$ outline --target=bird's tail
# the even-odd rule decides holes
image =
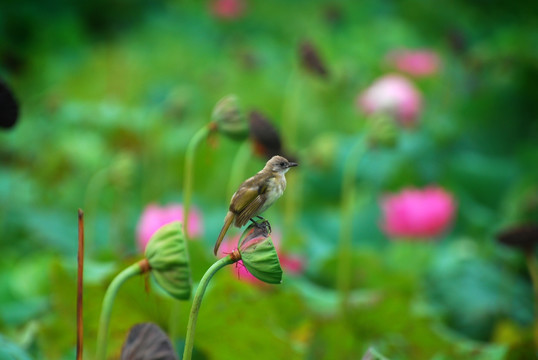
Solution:
[[[224,237],[228,229],[232,223],[235,217],[233,212],[229,211],[228,212],[224,220],[224,224],[220,232],[215,245],[214,248],[214,254],[217,255],[217,252]]]

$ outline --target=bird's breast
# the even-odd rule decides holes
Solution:
[[[263,211],[273,204],[277,199],[281,197],[286,187],[286,181],[284,176],[275,176],[269,180],[266,193],[267,198],[265,204]]]

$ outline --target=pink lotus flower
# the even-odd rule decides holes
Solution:
[[[388,113],[392,115],[404,126],[410,126],[414,125],[421,110],[422,104],[421,94],[410,81],[401,75],[394,74],[390,74],[382,77],[376,81],[359,95],[357,99],[357,105],[365,114]]]
[[[456,207],[455,202],[451,194],[438,187],[428,187],[423,189],[405,189],[399,193],[391,195],[384,196],[381,202],[381,206],[384,218],[381,226],[384,232],[390,237],[430,238],[438,236],[442,233],[451,225]]]
[[[137,239],[137,246],[140,252],[144,252],[145,248],[151,237],[159,228],[173,221],[184,221],[183,210],[183,206],[180,204],[173,204],[166,206],[161,206],[154,204],[149,204],[144,210],[138,222],[136,231]],[[202,221],[200,212],[196,208],[191,208],[189,212],[188,227],[189,233],[191,237],[195,238],[201,235],[202,231]]]
[[[426,76],[434,74],[438,72],[440,65],[440,61],[439,56],[435,52],[427,50],[407,50],[404,49],[400,50],[391,51],[387,56],[387,62],[400,71],[417,76]]]
[[[215,0],[211,2],[210,8],[212,13],[215,17],[223,19],[235,19],[240,17],[243,15],[245,8],[244,2],[240,0]]]
[[[283,253],[280,249],[280,236],[273,234],[271,236],[279,257],[280,263],[283,270],[286,274],[297,275],[303,272],[305,266],[304,261],[300,256]],[[266,284],[256,278],[247,270],[242,261],[238,261],[233,267],[230,267],[237,275],[240,280],[257,285],[264,285]],[[240,235],[238,235],[225,241],[224,241],[219,251],[222,254],[229,254],[236,248]]]

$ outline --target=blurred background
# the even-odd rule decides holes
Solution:
[[[75,354],[76,298],[77,208],[85,211],[86,240],[84,296],[85,358],[94,359],[97,325],[104,291],[116,273],[141,258],[149,237],[162,223],[184,219],[185,154],[195,132],[212,122],[214,105],[227,94],[236,94],[247,132],[233,136],[214,129],[197,144],[194,158],[189,248],[194,284],[215,260],[211,251],[225,216],[231,195],[242,181],[260,170],[272,153],[281,153],[301,164],[287,174],[288,186],[284,196],[263,216],[270,221],[284,272],[282,285],[266,285],[252,279],[239,264],[223,269],[213,278],[200,311],[195,342],[195,359],[359,359],[371,346],[389,359],[534,359],[538,345],[532,282],[538,217],[538,9],[537,2],[475,1],[250,1],[246,0],[180,1],[161,0],[7,1],[0,2],[0,255],[0,346],[6,359],[73,359]],[[112,315],[108,355],[118,359],[128,330],[139,321],[157,323],[182,353],[190,302],[173,300],[145,277],[133,278],[120,289]],[[236,241],[240,231],[232,229],[227,237]]]

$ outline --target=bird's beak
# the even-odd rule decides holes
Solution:
[[[298,166],[298,163],[293,162],[289,162],[288,165],[288,167],[294,167]]]

